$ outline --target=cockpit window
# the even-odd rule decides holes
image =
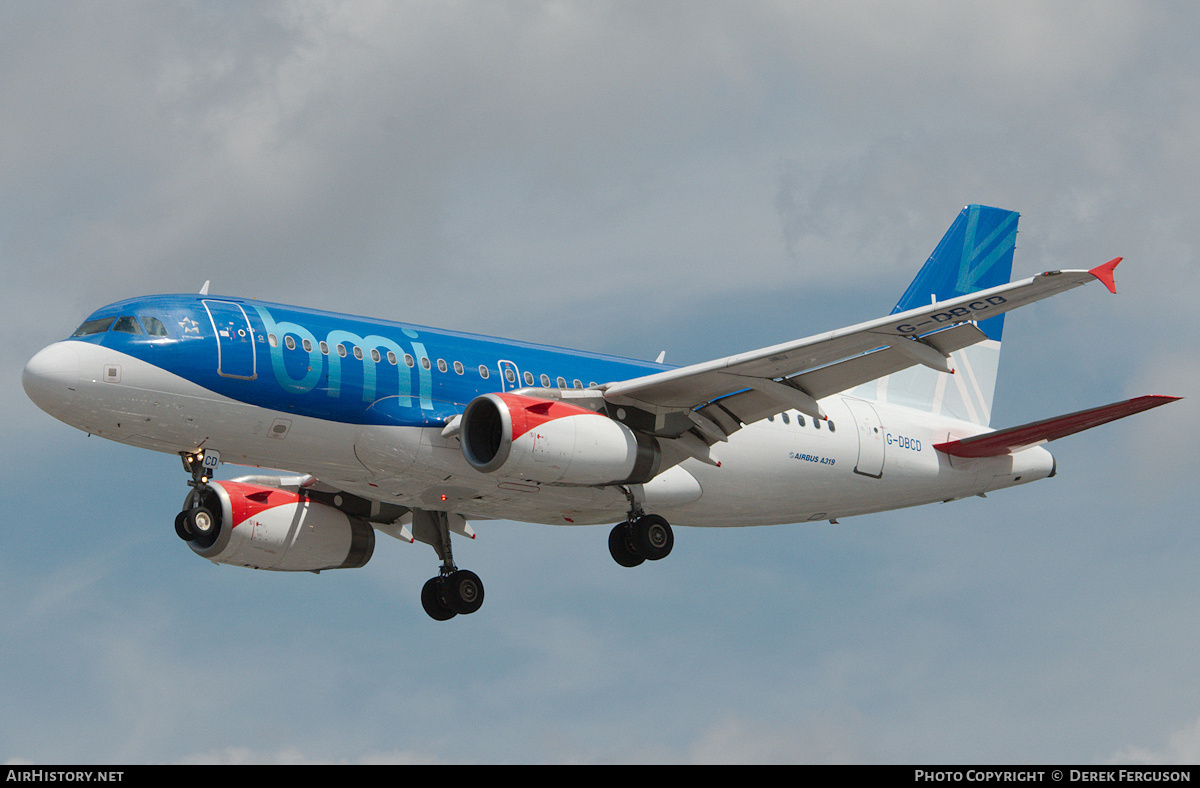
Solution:
[[[154,317],[143,317],[142,322],[146,330],[146,333],[152,336],[167,336],[167,332],[162,322]]]
[[[140,325],[134,317],[129,316],[118,317],[112,328],[113,331],[131,334],[141,334],[143,333]]]
[[[105,333],[116,319],[112,317],[85,321],[72,336],[77,337],[88,336]]]

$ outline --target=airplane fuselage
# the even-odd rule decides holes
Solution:
[[[613,523],[628,511],[627,495],[614,484],[564,486],[479,472],[464,459],[457,436],[445,428],[475,398],[490,392],[589,392],[606,384],[670,369],[667,365],[235,298],[178,294],[127,300],[97,310],[74,336],[44,349],[26,367],[26,389],[40,406],[64,422],[97,436],[170,454],[216,449],[224,462],[304,473],[363,497],[416,508],[457,512],[467,518],[511,519],[552,524]],[[746,526],[824,520],[970,496],[1052,475],[1054,459],[1041,447],[1001,457],[959,458],[936,451],[935,444],[984,432],[980,425],[890,404],[837,394],[820,401],[827,421],[789,410],[746,426],[718,445],[720,465],[687,458],[639,487],[646,507],[680,526]],[[624,409],[610,408],[610,417],[625,419]]]

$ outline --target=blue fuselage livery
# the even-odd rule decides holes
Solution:
[[[726,527],[812,522],[964,498],[1053,476],[1056,462],[1042,443],[1171,401],[1169,397],[1145,397],[1002,430],[989,427],[1005,313],[1098,279],[1114,292],[1116,259],[1090,270],[1054,271],[1010,283],[1017,213],[970,205],[961,213],[890,315],[853,326],[683,367],[226,296],[158,295],[120,301],[93,312],[72,336],[44,347],[24,368],[23,387],[37,406],[80,431],[182,458],[191,490],[175,520],[176,534],[208,561],[279,571],[312,571],[363,566],[374,552],[376,533],[432,545],[442,564],[420,593],[425,612],[439,621],[480,609],[484,589],[478,577],[454,564],[450,537],[476,535],[469,522],[506,519],[560,525],[612,524],[607,546],[616,563],[629,567],[666,558],[675,542],[672,525]],[[214,480],[221,463],[286,472]]]
[[[190,295],[167,295],[116,302],[93,313],[84,324],[125,317],[144,322],[152,318],[165,327],[165,334],[113,330],[73,337],[77,341],[97,343],[145,361],[232,400],[284,412],[345,423],[419,427],[443,423],[481,393],[531,387],[584,389],[601,381],[636,377],[670,368],[663,365],[513,341],[248,300]]]

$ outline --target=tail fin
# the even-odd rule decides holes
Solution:
[[[962,210],[893,310],[893,314],[1010,282],[1019,214],[1012,211],[970,204]],[[984,425],[989,423],[997,375],[1004,318],[1003,314],[977,324],[989,339],[952,354],[951,363],[957,374],[947,375],[920,365],[867,384],[860,392],[871,398],[950,416]]]

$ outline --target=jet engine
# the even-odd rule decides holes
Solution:
[[[192,492],[175,528],[197,554],[214,562],[277,571],[317,571],[325,569],[362,567],[370,560],[374,545],[374,530],[365,520],[349,516],[335,508],[309,499],[298,492],[239,482],[210,482],[200,493]]]
[[[659,470],[661,455],[656,439],[632,431],[627,426],[603,414],[569,403],[509,393],[488,393],[471,400],[462,415],[459,434],[464,458],[477,470],[502,477],[548,484],[573,485],[632,484],[648,482]]]

